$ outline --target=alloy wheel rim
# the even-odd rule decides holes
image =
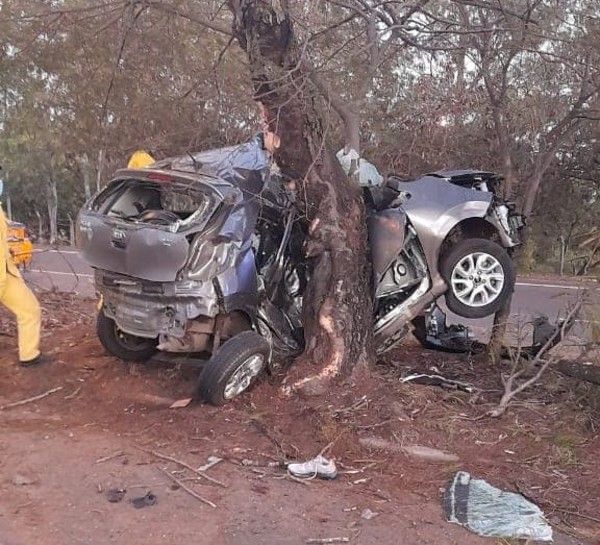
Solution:
[[[260,372],[264,365],[265,357],[261,354],[254,354],[244,361],[230,378],[226,384],[224,394],[224,399],[232,399],[247,389],[250,385],[252,381]]]
[[[503,267],[495,257],[485,252],[475,252],[465,256],[456,263],[451,273],[451,288],[459,302],[470,307],[483,307],[495,301],[500,295],[505,283],[505,276]]]

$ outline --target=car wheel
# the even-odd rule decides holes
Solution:
[[[205,365],[199,376],[196,392],[197,397],[213,405],[221,406],[250,388],[262,371],[266,368],[270,353],[269,343],[264,338],[254,331],[244,331],[225,341]]]
[[[114,320],[106,316],[103,310],[100,310],[97,315],[96,327],[97,335],[101,343],[108,353],[123,360],[133,362],[142,362],[151,358],[157,351],[157,340],[138,337],[126,333],[120,330]]]
[[[503,247],[492,241],[485,239],[465,239],[456,244],[448,254],[442,259],[441,272],[448,287],[445,298],[448,308],[454,313],[462,317],[476,319],[491,315],[498,311],[511,295],[514,289],[515,281],[515,269],[511,258]]]

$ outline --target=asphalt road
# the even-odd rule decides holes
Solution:
[[[80,258],[76,250],[36,249],[30,270],[24,276],[31,285],[44,289],[55,289],[66,292],[73,292],[88,296],[94,296],[93,278],[92,271]],[[574,303],[584,290],[584,285],[566,281],[535,281],[520,278],[517,282],[512,308],[512,321],[515,326],[526,323],[538,315],[547,315],[552,322],[565,313],[569,305]],[[491,324],[491,319],[473,321],[449,315],[449,321],[471,326],[476,334],[483,340]],[[591,297],[596,304],[600,304],[600,288],[592,285]]]

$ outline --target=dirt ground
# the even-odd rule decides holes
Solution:
[[[396,352],[389,362],[376,366],[369,380],[338,385],[326,399],[285,398],[277,378],[265,379],[252,391],[222,409],[194,403],[185,408],[168,408],[174,400],[189,397],[196,372],[159,363],[127,366],[104,353],[93,332],[93,302],[56,294],[44,294],[44,346],[55,361],[38,369],[20,369],[16,365],[14,328],[7,314],[0,312],[0,545],[129,544],[293,545],[324,538],[349,538],[356,544],[463,545],[510,542],[479,537],[443,519],[440,497],[449,478],[460,468],[503,489],[519,492],[541,506],[554,528],[556,544],[600,544],[600,389],[549,372],[543,383],[513,405],[502,419],[479,418],[499,399],[499,371],[484,361],[407,346]],[[289,478],[275,462],[310,458],[323,449],[336,460],[341,473],[337,480],[298,482]],[[399,378],[414,370],[426,371],[434,367],[446,375],[472,382],[484,391],[480,396],[428,386],[401,384]],[[458,457],[458,461],[439,462],[402,454],[414,445],[435,448]],[[213,455],[224,459],[205,473],[217,483],[158,455],[170,456],[197,469]],[[157,503],[137,510],[130,500],[152,492]],[[126,489],[122,502],[108,502],[110,489]],[[9,405],[60,387],[37,401],[15,406]],[[189,495],[172,477],[201,498]]]

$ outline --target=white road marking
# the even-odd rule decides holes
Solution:
[[[80,277],[93,278],[94,276],[95,275],[82,273],[65,272],[61,272],[31,269],[26,272],[53,275],[75,276]]]
[[[565,289],[574,290],[581,290],[590,289],[595,290],[595,287],[591,287],[587,288],[584,286],[560,285],[556,284],[546,284],[536,283],[522,282],[518,282],[514,285],[519,286],[525,286],[541,288]]]
[[[37,248],[32,250],[33,253],[48,253],[69,254],[79,254],[79,251],[73,250],[65,250],[49,249]]]
[[[572,290],[582,290],[589,289],[596,290],[596,287],[587,288],[584,286],[562,285],[556,284],[528,283],[528,282],[518,282],[514,285],[523,287],[546,288]],[[44,274],[67,276],[75,276],[74,272],[64,272],[30,269],[28,272]],[[94,274],[81,273],[77,273],[77,277],[94,278]],[[79,253],[77,252],[61,252],[64,253]],[[36,250],[40,252],[45,250]]]

